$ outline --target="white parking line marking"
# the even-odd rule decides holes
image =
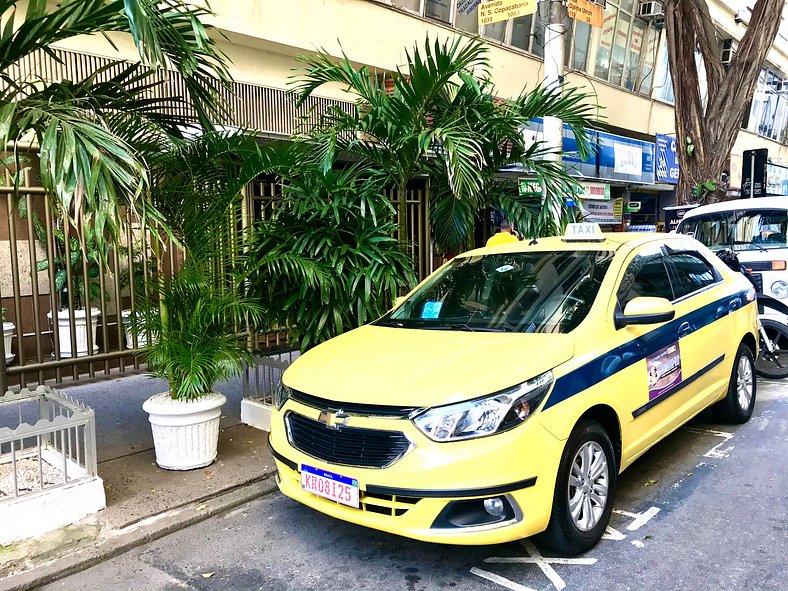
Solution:
[[[521,585],[503,577],[475,567],[474,567],[469,571],[475,575],[497,584],[513,591],[535,591],[528,587]]]
[[[631,543],[632,545],[637,547],[639,548],[643,548],[646,546],[645,545],[642,541],[636,540],[632,540]]]
[[[776,412],[772,410],[765,410],[762,414],[756,417],[753,417],[753,422],[759,431],[764,431],[768,425],[771,419],[772,415]]]
[[[523,564],[533,564],[537,565],[551,582],[557,591],[563,590],[567,585],[564,581],[552,567],[551,564],[575,565],[594,565],[598,560],[594,558],[563,558],[543,557],[533,543],[528,540],[522,540],[521,544],[529,556],[523,557],[494,557],[485,559],[485,563],[512,564],[518,563]]]
[[[633,513],[621,510],[614,509],[613,512],[633,519],[632,523],[629,524],[626,529],[629,531],[635,531],[644,525],[660,512],[660,508],[652,506],[644,512],[640,513]]]
[[[714,459],[725,459],[735,447],[734,445],[721,449],[720,448],[735,436],[731,433],[707,429],[700,429],[688,427],[683,428],[687,431],[699,434],[710,434],[719,437],[724,438],[724,440],[705,453],[703,457],[708,457]]]
[[[616,529],[608,525],[606,532],[602,537],[603,540],[607,540],[620,541],[625,539],[627,536]]]

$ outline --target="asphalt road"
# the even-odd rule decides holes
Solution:
[[[277,493],[148,544],[88,570],[43,588],[47,590],[141,590],[150,591],[250,589],[275,590],[480,590],[664,590],[783,590],[788,588],[788,383],[761,382],[754,416],[748,424],[738,427],[716,424],[711,414],[704,414],[656,446],[621,476],[609,537],[579,560],[562,560],[528,542],[466,548],[416,542],[337,521],[307,509]]]

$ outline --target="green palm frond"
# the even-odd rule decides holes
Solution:
[[[215,382],[230,379],[240,374],[252,357],[243,344],[244,331],[249,327],[259,326],[263,319],[263,309],[256,301],[238,296],[235,290],[217,288],[209,274],[199,266],[187,265],[173,278],[163,280],[151,299],[142,302],[132,321],[132,329],[139,335],[152,335],[146,350],[146,358],[153,374],[169,380],[172,398],[192,400],[212,391]]]

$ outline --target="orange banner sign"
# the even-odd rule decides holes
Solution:
[[[602,6],[593,3],[586,0],[568,0],[567,10],[569,17],[575,20],[589,24],[594,27],[602,27],[604,10]]]

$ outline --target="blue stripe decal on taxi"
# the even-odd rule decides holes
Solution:
[[[679,340],[679,328],[688,323],[692,331],[701,329],[748,304],[746,297],[749,290],[744,290],[734,295],[725,297],[669,322],[663,326],[630,341],[603,354],[563,376],[559,377],[543,408],[544,411],[644,359],[649,355]]]

